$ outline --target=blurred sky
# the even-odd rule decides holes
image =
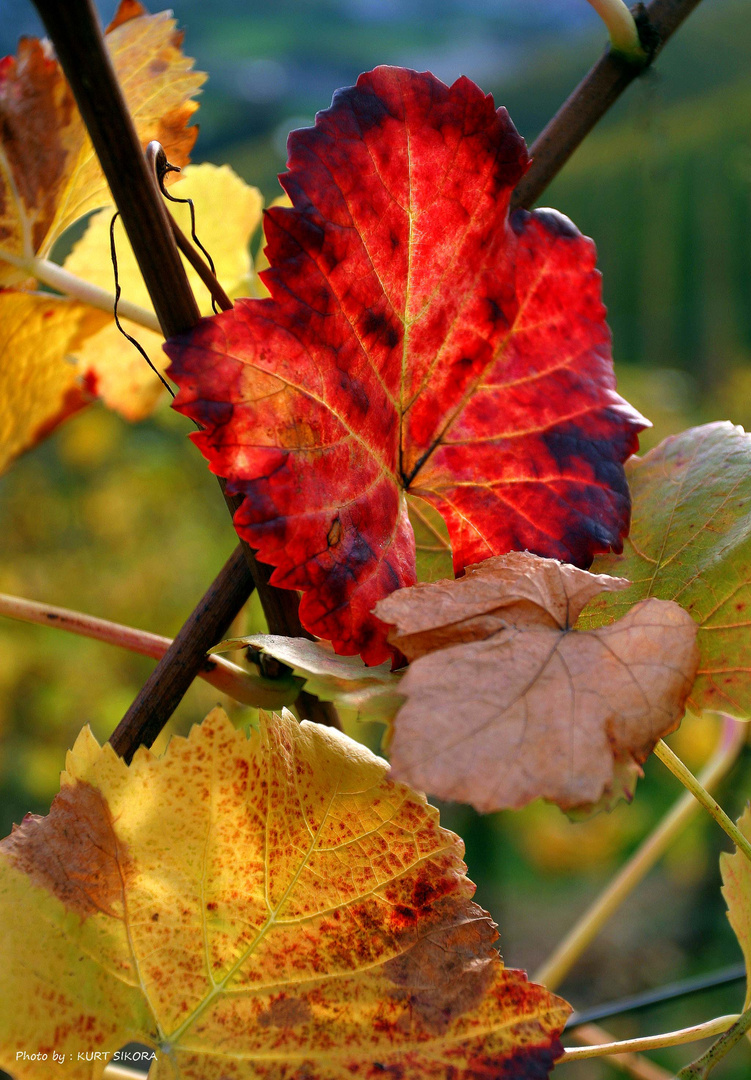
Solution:
[[[448,82],[465,73],[482,85],[513,76],[543,44],[577,37],[599,27],[598,18],[586,0],[278,0],[273,6],[259,0],[248,0],[240,6],[231,0],[181,0],[175,6],[178,22],[185,30],[185,51],[196,59],[196,66],[212,74],[202,98],[202,123],[213,147],[266,129],[270,111],[279,125],[288,117],[311,117],[317,109],[327,107],[335,88],[353,83],[360,71],[382,62],[429,70]],[[43,33],[31,0],[1,0],[0,5],[0,53],[13,53],[19,35]],[[112,17],[117,0],[99,0],[98,8],[105,23]],[[157,11],[163,6],[155,0],[149,7]]]

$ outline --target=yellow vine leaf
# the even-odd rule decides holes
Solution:
[[[746,998],[743,1007],[744,1011],[751,1006],[751,863],[743,852],[736,849],[733,854],[723,852],[720,856],[720,865],[723,883],[722,891],[728,908],[728,917],[742,950],[746,966],[747,978]],[[751,806],[747,805],[736,825],[747,839],[751,839]]]
[[[4,254],[19,257],[48,256],[56,239],[87,212],[111,202],[111,196],[67,82],[47,40],[23,38],[17,56],[6,58],[0,68],[0,261]],[[193,61],[181,53],[182,36],[168,11],[149,16],[136,0],[123,0],[105,38],[113,64],[143,146],[153,139],[161,141],[172,164],[184,165],[197,135],[197,128],[186,126],[198,104],[191,100],[205,80],[205,74],[191,70]],[[20,284],[28,276],[28,272],[0,262],[0,285]]]
[[[197,236],[212,257],[219,280],[229,295],[233,296],[249,278],[252,269],[249,251],[250,238],[260,224],[263,199],[258,189],[247,185],[227,165],[219,167],[207,163],[187,167],[178,181],[170,187],[170,193],[176,198],[192,198],[195,204]],[[160,382],[137,351],[111,322],[76,353],[79,364],[93,390],[105,403],[131,421],[142,419],[151,411],[162,390]],[[114,282],[109,235],[112,209],[108,208],[92,217],[86,232],[65,261],[65,269],[79,277],[99,285]],[[115,226],[118,272],[123,297],[143,307],[154,310],[120,219]],[[163,337],[123,319],[123,327],[140,342],[156,367],[163,371],[169,361],[162,351]],[[190,284],[204,314],[211,314],[210,297],[194,270],[186,264]],[[186,235],[190,236],[190,214],[187,205],[169,203],[169,208]]]
[[[270,297],[270,293],[261,276],[264,271],[269,269],[270,264],[266,254],[266,237],[264,228],[260,248],[256,254],[255,265],[256,272],[251,281],[251,288],[246,295],[262,298]],[[289,208],[293,205],[289,196],[285,193],[275,198],[269,205],[269,210],[278,207]]]
[[[107,321],[106,315],[78,302],[43,294],[0,289],[0,354],[5,359],[0,368],[0,473],[20,453],[40,440],[65,417],[76,411],[90,400],[78,378],[78,370],[70,354],[79,347]]]
[[[28,816],[0,846],[0,965],[0,1064],[20,1080],[49,1080],[53,1048],[66,1059],[53,1072],[63,1080],[99,1080],[107,1056],[132,1039],[148,1044],[158,1052],[150,1080],[328,1080],[394,1078],[545,1077],[561,1051],[558,1037],[571,1007],[518,972],[506,969],[492,946],[497,931],[487,914],[472,902],[459,838],[439,826],[437,811],[419,794],[387,777],[387,764],[338,732],[283,716],[263,719],[249,740],[217,709],[186,738],[174,738],[161,759],[142,748],[128,767],[84,728],[67,760],[60,791],[47,818]],[[77,1059],[88,1050],[102,1053],[99,1061]]]

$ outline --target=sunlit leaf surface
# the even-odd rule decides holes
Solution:
[[[505,113],[465,77],[449,88],[432,76],[397,68],[378,68],[336,94],[331,109],[318,114],[315,127],[291,133],[288,171],[281,180],[294,205],[269,209],[266,219],[269,299],[244,301],[167,346],[180,390],[175,406],[203,426],[194,439],[232,492],[246,496],[234,520],[239,531],[272,567],[274,584],[303,591],[300,619],[315,635],[332,640],[337,651],[377,664],[389,655],[382,627],[371,614],[376,600],[416,579],[415,537],[407,512],[406,493],[417,495],[441,514],[448,528],[455,569],[510,549],[526,549],[587,565],[596,552],[620,547],[630,514],[622,463],[635,448],[643,419],[616,393],[594,246],[555,211],[507,214],[511,192],[528,165],[527,149]]]
[[[296,721],[289,715],[264,721],[248,741],[218,709],[186,739],[174,738],[162,759],[141,748],[129,768],[84,729],[68,759],[60,793],[46,818],[28,817],[0,846],[0,908],[4,931],[0,941],[0,1064],[21,1080],[48,1080],[50,1063],[15,1059],[18,1051],[72,1053],[58,1073],[67,1080],[93,1080],[102,1068],[75,1059],[82,1047],[113,1051],[132,1038],[158,1048],[157,1080],[268,1080],[419,1077],[461,1080],[491,1075],[528,1080],[546,1076],[560,1051],[558,1037],[569,1011],[567,1004],[503,965],[493,946],[497,934],[489,916],[472,902],[459,839],[439,826],[437,813],[421,795],[387,778],[387,764],[334,730]]]

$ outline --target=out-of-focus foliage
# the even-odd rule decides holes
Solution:
[[[0,514],[4,535],[0,590],[73,608],[152,631],[174,635],[237,541],[214,479],[187,443],[189,425],[164,406],[152,420],[133,428],[98,405],[76,416],[10,471],[0,487]],[[153,666],[152,662],[94,641],[2,619],[0,623],[0,770],[4,816],[18,820],[25,810],[43,808],[56,789],[64,752],[85,717],[100,738],[107,738]],[[199,719],[217,699],[217,692],[198,680],[178,712],[177,727]],[[247,629],[264,629],[258,620]]]
[[[0,352],[4,359],[0,372],[0,473],[20,453],[36,443],[87,400],[71,355],[72,351],[85,346],[85,340],[108,321],[107,315],[79,302],[43,293],[5,289],[0,292]]]

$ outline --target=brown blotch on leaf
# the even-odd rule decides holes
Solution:
[[[27,815],[20,826],[14,826],[11,835],[0,843],[0,849],[18,869],[28,875],[34,885],[47,889],[68,908],[86,917],[98,912],[122,918],[120,907],[124,888],[134,872],[131,860],[125,847],[115,836],[110,809],[99,791],[84,782],[77,781],[62,789],[55,799],[47,816]]]
[[[299,998],[281,997],[274,1001],[270,1006],[259,1015],[258,1023],[263,1027],[291,1028],[305,1023],[312,1019],[312,1010],[307,1000]]]
[[[336,546],[339,542],[343,531],[340,519],[338,515],[334,520],[327,535],[327,542],[329,547]]]
[[[463,898],[449,897],[434,906],[432,914],[439,916],[439,925],[424,936],[410,950],[386,962],[382,971],[395,983],[394,998],[409,1003],[409,1011],[431,1034],[441,1034],[459,1016],[474,1009],[485,993],[500,961],[497,952],[491,947],[497,936],[495,925],[487,914],[479,906]]]

